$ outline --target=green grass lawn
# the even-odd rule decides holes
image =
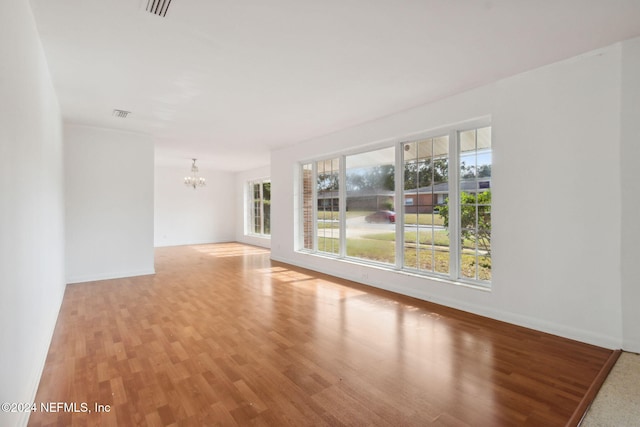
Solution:
[[[339,222],[318,222],[317,227],[319,229],[338,229],[339,227]]]
[[[441,251],[424,250],[424,248],[416,247],[414,248],[406,248],[404,252],[404,261],[405,267],[414,268],[424,271],[434,271],[438,273],[447,274],[449,273],[449,252]]]
[[[420,232],[410,231],[412,232],[405,231],[404,235],[406,243],[416,243],[418,236],[419,238],[419,243],[423,245],[449,246],[449,237],[446,230],[435,230],[433,234],[430,229]],[[385,233],[378,233],[366,235],[362,238],[376,240],[395,241],[395,233],[391,232],[387,232]]]
[[[404,217],[405,224],[409,225],[413,225],[417,224],[422,225],[444,225],[444,218],[437,214],[405,214]],[[318,211],[318,220],[339,220],[339,212],[331,211]],[[347,211],[346,214],[347,219],[369,215],[374,211]]]
[[[417,224],[422,225],[437,225],[444,226],[444,218],[438,214],[404,214],[404,221],[406,225],[413,225]]]
[[[327,212],[319,211],[318,214],[318,228],[339,228],[339,213],[326,211]],[[356,217],[363,217],[368,215],[372,213],[372,211],[348,211],[346,214],[346,218],[349,219]],[[321,222],[323,221],[336,221],[334,222]]]
[[[364,236],[363,238],[347,239],[347,256],[391,264],[395,264],[395,242],[393,238],[389,239],[389,235],[393,236],[393,233],[382,233],[373,235]],[[447,245],[442,245],[444,250],[431,250],[433,246],[422,244],[404,248],[404,259],[405,267],[417,269],[423,271],[433,271],[445,274],[449,273],[449,253],[445,248],[448,244],[447,238]],[[481,280],[491,280],[491,259],[487,257],[479,257],[477,266],[473,254],[462,254],[461,272],[463,277],[475,278],[476,267],[478,271],[478,275]],[[320,251],[337,254],[339,250],[339,240],[332,238],[318,238],[318,247]]]
[[[347,239],[347,256],[355,257],[387,263],[392,263],[395,257],[395,242],[379,240],[365,239]],[[339,240],[334,238],[324,238],[320,237],[318,240],[318,250],[321,251],[335,254],[339,253]]]
[[[318,211],[318,216],[316,217],[320,220],[335,220],[335,221],[339,220],[339,212],[335,211]],[[361,216],[365,216],[370,214],[374,211],[346,211],[346,218],[348,219]]]
[[[395,263],[395,242],[384,241],[380,240],[373,240],[361,238],[354,239],[347,239],[347,256],[354,257],[386,263]]]
[[[449,237],[446,230],[434,230],[433,235],[430,229],[417,232],[415,231],[405,231],[404,235],[406,243],[415,244],[419,237],[419,245],[431,245],[445,247],[449,247],[450,243]],[[391,232],[384,233],[376,233],[363,236],[363,238],[375,240],[395,241],[395,233]],[[474,249],[475,247],[473,240],[465,239],[463,243],[463,248]]]
[[[339,218],[339,214],[338,212],[328,211],[318,211],[318,217],[317,215],[318,220],[338,220]]]

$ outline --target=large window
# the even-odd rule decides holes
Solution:
[[[484,284],[491,282],[491,126],[467,128],[454,128],[369,151],[353,153],[301,165],[301,240],[297,246],[304,251],[324,254],[366,263],[374,263],[415,273],[442,277],[457,281]]]
[[[249,207],[249,222],[248,233],[256,235],[271,235],[270,223],[271,189],[271,184],[269,180],[258,180],[248,182]]]

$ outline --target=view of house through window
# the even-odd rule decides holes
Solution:
[[[461,271],[462,277],[471,279],[484,280],[490,280],[491,276],[491,190],[490,186],[491,178],[491,127],[460,132],[460,205]]]
[[[395,264],[395,218],[394,205],[395,183],[395,147],[381,149],[346,157],[346,256],[391,264]]]
[[[249,234],[264,235],[271,235],[270,224],[271,190],[271,184],[269,180],[249,181],[248,188],[248,192],[250,199],[250,211]]]
[[[301,165],[302,206],[301,223],[303,239],[299,246],[302,250],[386,265],[398,269],[473,283],[488,284],[491,280],[491,126],[468,129],[447,129],[438,134],[405,142],[375,150],[346,155]],[[316,183],[315,190],[311,187],[312,181]]]
[[[404,240],[404,268],[449,275],[449,259],[450,255],[449,234],[443,226],[443,218],[440,214],[440,209],[448,196],[449,136],[445,135],[440,137],[429,138],[403,144],[403,181]]]

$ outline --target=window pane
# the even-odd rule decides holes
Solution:
[[[263,182],[263,196],[262,200],[263,204],[263,216],[264,214],[263,223],[263,234],[270,235],[270,217],[271,195],[271,191],[270,182]]]
[[[404,257],[404,268],[445,274],[449,274],[449,258],[448,254],[449,240],[448,235],[444,227],[444,217],[441,212],[441,206],[446,206],[446,199],[448,192],[448,173],[449,137],[445,136],[430,138],[403,144],[404,185],[403,200],[403,211],[405,223],[403,235]],[[446,214],[446,208],[442,212]]]
[[[434,252],[435,266],[435,271],[438,273],[449,274],[449,251],[443,250],[439,250]]]
[[[347,196],[346,205],[347,215],[346,224],[347,256],[391,264],[395,264],[395,216],[394,205],[395,183],[395,147],[382,149],[346,157],[346,190]]]
[[[318,251],[336,254],[340,253],[339,252],[339,158],[335,158],[317,162],[317,178],[316,182],[317,190],[317,215],[318,245]]]
[[[460,146],[460,150],[461,154],[468,152],[475,152],[476,148],[476,129],[472,130],[466,131],[459,133]]]
[[[313,235],[314,224],[313,203],[313,181],[312,164],[309,163],[302,165],[302,210],[303,232],[303,248],[308,249],[313,249],[314,236]]]
[[[260,184],[253,184],[253,225],[252,232],[258,234],[261,232],[261,203],[260,188]]]
[[[449,148],[449,139],[448,135],[444,136],[433,138],[433,156],[437,158],[448,158]]]
[[[461,275],[462,278],[481,281],[491,281],[491,256],[470,252],[462,252]]]
[[[480,149],[491,149],[491,127],[481,128],[477,129],[477,147],[480,151]]]

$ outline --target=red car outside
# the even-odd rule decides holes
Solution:
[[[396,216],[395,212],[387,210],[379,210],[365,217],[366,222],[371,223],[395,223]]]

